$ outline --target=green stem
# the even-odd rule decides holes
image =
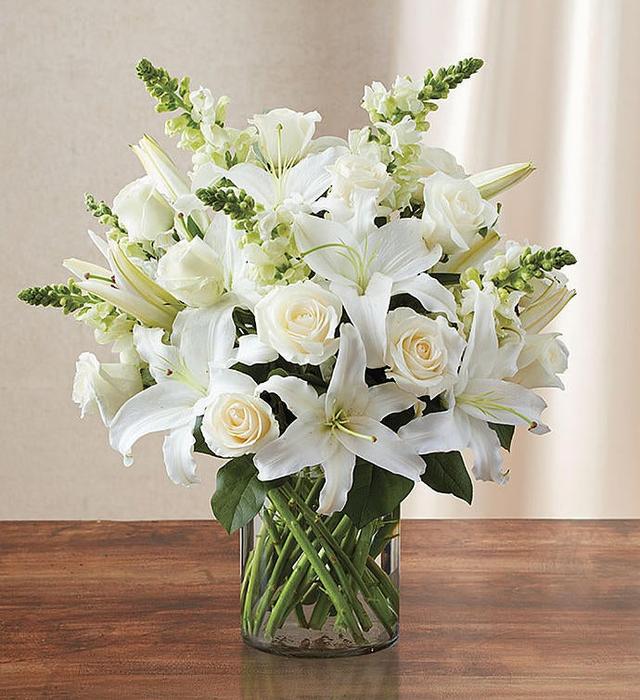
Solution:
[[[280,584],[284,572],[290,564],[292,569],[295,563],[291,561],[293,555],[296,555],[296,550],[299,551],[293,534],[289,531],[280,551],[279,555],[269,577],[266,587],[256,607],[254,615],[254,633],[258,633],[262,624],[264,617],[272,602],[273,597]],[[316,480],[312,486],[306,498],[306,503],[313,503],[321,488],[322,484],[321,480]],[[298,516],[299,521],[302,516]]]
[[[269,498],[289,528],[312,567],[315,571],[336,610],[338,620],[343,621],[349,629],[356,643],[362,643],[366,642],[353,611],[323,562],[314,548],[303,529],[291,510],[284,494],[284,486],[281,490],[277,488],[269,492]],[[304,504],[308,508],[304,502],[297,501],[299,505]],[[296,494],[293,499],[298,499]],[[293,491],[289,489],[289,494]]]
[[[282,488],[283,492],[292,500],[308,522],[312,530],[318,539],[331,554],[329,558],[337,566],[343,566],[353,578],[356,585],[362,592],[369,605],[386,629],[391,632],[397,620],[394,610],[389,607],[385,599],[378,590],[372,589],[367,585],[349,557],[336,545],[335,541],[318,515],[309,508],[306,503],[298,499],[294,491],[285,484]]]

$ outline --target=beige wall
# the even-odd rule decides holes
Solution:
[[[70,393],[75,358],[80,351],[95,349],[90,331],[54,311],[27,309],[14,300],[17,289],[66,278],[60,262],[64,257],[93,255],[84,232],[91,223],[81,201],[85,189],[108,199],[140,172],[127,146],[146,131],[159,137],[163,126],[133,69],[142,55],[233,97],[232,119],[281,104],[324,114],[323,133],[341,133],[365,119],[358,105],[364,83],[455,61],[466,55],[481,55],[488,63],[474,82],[459,89],[434,117],[433,143],[451,148],[472,171],[510,160],[535,159],[539,169],[526,185],[504,197],[503,231],[513,237],[571,246],[581,262],[571,273],[580,294],[560,322],[573,355],[565,394],[553,393],[549,417],[555,432],[541,439],[522,434],[509,461],[513,478],[507,488],[479,484],[473,508],[418,488],[404,510],[409,516],[636,517],[640,514],[640,476],[635,439],[639,423],[637,362],[639,330],[638,258],[638,77],[638,3],[609,0],[515,0],[415,2],[324,2],[284,0],[159,2],[1,1],[0,39],[2,112],[1,151],[2,232],[3,366],[0,376],[0,518],[141,518],[206,517],[215,472],[211,461],[201,460],[202,485],[187,490],[172,485],[164,474],[157,438],[142,441],[134,467],[124,470],[97,419],[80,421]]]

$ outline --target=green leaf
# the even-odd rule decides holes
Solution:
[[[267,491],[273,486],[273,482],[263,482],[258,479],[257,472],[251,456],[245,455],[233,459],[219,469],[217,476],[216,490],[211,499],[211,507],[214,515],[227,531],[231,533],[248,523],[260,510],[264,502]]]
[[[409,493],[413,486],[413,482],[406,478],[392,473],[364,461],[358,459],[355,466],[353,482],[343,512],[347,514],[357,528],[361,528],[376,518],[392,512]]]
[[[510,450],[511,444],[515,429],[515,426],[510,425],[498,424],[489,422],[488,424],[491,429],[495,431],[498,437],[501,447],[508,451]]]
[[[427,465],[425,471],[421,478],[423,482],[436,491],[442,493],[449,493],[471,504],[473,495],[473,486],[461,454],[457,452],[446,452],[444,453],[434,453],[422,456]]]

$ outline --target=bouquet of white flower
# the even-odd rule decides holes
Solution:
[[[88,233],[106,262],[101,265],[69,258],[63,265],[76,277],[65,284],[25,289],[19,297],[30,304],[59,307],[93,327],[99,344],[111,343],[120,362],[102,364],[92,353],[80,354],[73,393],[83,415],[96,410],[109,430],[111,444],[130,465],[135,441],[151,432],[165,432],[164,460],[170,479],[185,486],[197,481],[194,451],[229,459],[218,473],[212,511],[229,532],[244,527],[242,602],[243,634],[253,643],[295,653],[348,653],[381,647],[396,639],[398,614],[397,555],[398,506],[417,482],[472,503],[472,484],[460,451],[468,449],[475,478],[505,483],[502,450],[509,449],[515,425],[540,434],[548,430],[540,417],[546,404],[532,389],[564,386],[558,377],[567,367],[567,350],[556,334],[543,331],[573,296],[560,269],[576,261],[569,251],[505,241],[497,231],[500,209],[496,196],[534,171],[530,163],[516,163],[469,176],[452,155],[427,143],[428,116],[453,89],[481,67],[482,60],[469,59],[416,80],[398,77],[390,89],[377,82],[365,89],[363,103],[371,124],[341,138],[313,136],[321,115],[282,108],[254,116],[242,130],[225,124],[228,99],[172,77],[143,58],[136,69],[161,112],[174,112],[165,129],[192,155],[193,170],[185,177],[153,138],[146,136],[133,148],[147,174],[123,188],[111,206],[87,194],[87,209],[107,228],[104,236]],[[294,625],[305,633],[303,643],[291,636]]]

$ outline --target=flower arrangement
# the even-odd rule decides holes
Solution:
[[[466,450],[474,477],[502,484],[509,478],[502,461],[517,425],[539,434],[548,430],[541,417],[546,403],[533,389],[564,386],[558,375],[566,369],[568,352],[558,335],[544,330],[574,295],[560,269],[576,262],[570,251],[508,241],[498,233],[500,206],[495,197],[533,172],[531,163],[516,163],[469,175],[450,153],[430,145],[425,133],[438,102],[483,65],[471,58],[416,79],[398,77],[390,89],[377,82],[365,88],[363,104],[371,123],[343,138],[314,137],[320,114],[281,109],[255,115],[240,129],[226,125],[228,99],[175,78],[143,58],[136,70],[161,112],[170,112],[165,132],[192,156],[192,170],[186,177],[153,138],[145,135],[133,149],[147,174],[121,189],[111,205],[86,195],[87,209],[107,229],[104,235],[88,232],[104,261],[100,264],[68,258],[63,264],[74,276],[66,283],[26,289],[18,296],[30,304],[57,307],[92,327],[98,344],[110,344],[120,361],[103,363],[90,353],[80,354],[72,394],[83,416],[97,411],[108,430],[111,444],[131,465],[133,444],[146,433],[165,432],[163,452],[168,477],[179,485],[198,481],[194,451],[228,459],[218,472],[212,512],[230,533],[260,517],[261,529],[245,558],[242,619],[244,635],[272,639],[294,613],[301,628],[326,629],[327,620],[353,644],[372,644],[369,629],[380,627],[390,636],[397,623],[397,581],[378,561],[397,533],[397,508],[416,483],[472,502],[472,484],[461,451]]]

